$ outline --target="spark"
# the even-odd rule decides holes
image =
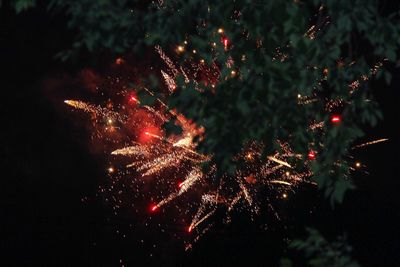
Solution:
[[[193,169],[187,176],[185,180],[179,186],[179,191],[172,193],[167,197],[161,200],[155,207],[159,208],[167,204],[179,196],[188,191],[188,189],[194,185],[195,183],[201,179],[202,175],[200,171],[196,169]]]
[[[65,100],[64,103],[75,108],[75,109],[79,109],[82,110],[87,113],[91,113],[104,118],[104,117],[109,118],[108,121],[118,121],[122,123],[126,123],[127,117],[111,110],[107,108],[103,108],[99,106],[92,105],[82,101],[74,100]]]
[[[161,69],[161,73],[165,81],[170,92],[171,92],[175,91],[176,87],[176,84],[174,78],[170,76],[162,70]]]
[[[188,229],[189,231],[190,232],[200,224],[207,219],[212,215],[214,214],[216,210],[215,209],[211,211],[204,216],[199,219],[200,220],[194,221],[192,222]]]
[[[161,140],[164,139],[160,136],[147,131],[145,131],[144,134],[148,136],[150,136]]]
[[[233,208],[238,202],[242,197],[242,192],[239,192],[235,198],[233,199],[228,208],[228,211],[231,211]]]
[[[283,185],[292,186],[292,183],[286,181],[280,180],[273,180],[269,181],[269,183],[274,184],[279,184]]]
[[[225,50],[229,49],[228,48],[229,41],[228,38],[223,38],[223,42]]]
[[[333,115],[331,118],[331,122],[334,123],[339,123],[341,121],[341,117],[338,115]]]
[[[110,153],[113,155],[122,155],[126,156],[133,155],[139,155],[148,156],[151,152],[148,148],[141,146],[138,144],[134,146],[123,147],[125,148],[115,150]]]
[[[314,160],[316,157],[316,153],[314,151],[310,151],[308,154],[308,158],[311,160]]]
[[[284,166],[286,166],[290,168],[292,168],[292,166],[288,163],[284,161],[278,159],[272,156],[270,156],[266,157],[270,160],[280,164]]]
[[[381,138],[383,139],[379,139],[372,141],[371,141],[357,145],[352,147],[352,149],[360,148],[376,144],[383,142],[385,142],[389,140],[388,138]]]

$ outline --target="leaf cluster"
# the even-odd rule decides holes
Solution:
[[[298,239],[293,241],[289,246],[290,249],[302,252],[307,262],[307,266],[314,267],[359,267],[360,265],[352,259],[350,255],[352,248],[347,244],[345,236],[339,236],[334,242],[328,242],[317,229],[308,228],[308,237],[304,240]],[[293,266],[292,260],[284,259],[280,262],[282,267],[289,267]]]

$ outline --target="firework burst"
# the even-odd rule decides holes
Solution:
[[[110,175],[114,177],[127,177],[137,184],[145,183],[150,180],[167,186],[159,190],[149,198],[150,212],[155,213],[161,210],[170,208],[171,204],[190,192],[190,202],[185,213],[192,213],[190,221],[187,226],[187,232],[196,232],[194,242],[210,228],[208,223],[219,207],[225,210],[228,222],[233,209],[246,209],[252,214],[257,214],[263,202],[257,198],[258,192],[264,188],[270,189],[283,198],[287,198],[287,192],[291,191],[301,184],[317,185],[311,180],[312,174],[308,163],[316,158],[316,152],[310,151],[306,158],[292,150],[289,143],[277,140],[280,149],[270,155],[263,156],[264,144],[253,142],[248,143],[233,160],[237,162],[238,168],[235,175],[217,175],[217,166],[213,165],[207,172],[203,171],[201,164],[209,162],[213,155],[205,155],[196,151],[198,143],[203,137],[204,129],[170,108],[162,99],[157,98],[153,105],[142,105],[134,90],[121,89],[117,103],[108,102],[106,108],[77,100],[65,100],[67,105],[91,114],[95,125],[102,125],[102,130],[96,132],[99,138],[107,139],[110,162],[127,162],[119,168],[108,167]],[[155,49],[167,67],[159,72],[167,89],[167,95],[173,93],[177,88],[177,76],[183,76],[186,83],[193,82],[195,89],[201,91],[199,73],[206,78],[206,83],[214,86],[220,75],[218,67],[214,64],[207,68],[202,60],[197,64],[191,61],[188,68],[180,67],[159,47]],[[167,135],[162,128],[163,123],[174,121],[182,130],[181,134]],[[297,95],[298,105],[305,105],[319,100],[314,96],[303,96]],[[309,126],[308,131],[323,130],[325,122],[314,122]],[[326,110],[329,111],[341,104],[340,100],[326,101]],[[331,119],[331,123],[336,124],[340,123],[341,117],[335,114]],[[381,139],[356,146],[357,148],[387,140]],[[155,93],[142,86],[141,90],[154,97]],[[356,89],[358,81],[350,85],[351,89]],[[136,194],[141,194],[143,189],[136,188]]]

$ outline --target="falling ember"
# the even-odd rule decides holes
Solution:
[[[156,206],[158,205],[153,205],[151,208],[152,213],[153,212],[156,211],[158,207]]]
[[[381,138],[383,139],[379,139],[377,140],[371,141],[361,144],[354,146],[351,148],[353,149],[365,147],[371,145],[377,144],[383,142],[385,142],[389,140],[388,138]]]
[[[280,180],[271,180],[270,183],[273,184],[279,184],[283,185],[292,186],[293,184],[289,182]]]
[[[331,118],[331,122],[333,123],[337,123],[341,122],[341,116],[337,115],[333,115]]]
[[[145,127],[139,134],[138,142],[142,144],[147,144],[156,143],[158,139],[159,140],[162,140],[161,131],[158,127],[151,125],[147,126],[145,126]]]
[[[150,137],[157,138],[161,140],[162,138],[162,137],[156,134],[154,134],[148,131],[145,131],[144,134],[145,135]]]
[[[278,159],[272,156],[268,156],[268,158],[267,156],[268,160],[270,160],[280,164],[286,166],[290,168],[292,168],[292,166],[288,163],[284,161]]]
[[[228,49],[229,42],[228,38],[224,37],[222,41],[224,46],[225,50]]]
[[[175,79],[174,78],[176,77],[173,77],[168,74],[162,70],[161,69],[161,73],[165,81],[170,92],[174,92],[177,86],[176,85]]]
[[[308,154],[308,158],[311,160],[314,160],[316,157],[316,153],[314,151],[310,151]]]
[[[129,96],[128,101],[132,104],[140,104],[140,103],[136,95],[137,94],[131,93]]]

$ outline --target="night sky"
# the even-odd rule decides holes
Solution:
[[[400,70],[392,66],[393,82],[389,87],[381,81],[373,83],[372,87],[385,117],[375,129],[366,129],[367,134],[362,141],[390,137],[389,142],[370,147],[354,155],[368,167],[369,176],[359,173],[354,176],[358,189],[347,194],[344,203],[332,210],[316,190],[305,188],[276,205],[285,223],[280,223],[263,213],[253,221],[238,213],[228,226],[217,222],[215,227],[188,252],[184,251],[182,241],[170,240],[151,227],[129,230],[129,224],[140,219],[133,217],[113,217],[109,206],[96,194],[98,186],[105,178],[105,159],[89,150],[90,135],[85,128],[77,127],[67,109],[62,109],[55,95],[65,94],[49,90],[49,80],[76,75],[83,67],[90,67],[92,63],[84,55],[77,61],[64,63],[54,60],[54,55],[71,44],[73,33],[65,29],[66,19],[60,16],[51,17],[42,9],[37,9],[18,16],[3,7],[0,11],[0,40],[1,84],[0,177],[0,255],[0,266],[234,266],[244,262],[250,266],[277,266],[279,259],[287,254],[285,243],[288,238],[304,237],[304,226],[316,226],[329,240],[346,231],[349,243],[354,247],[353,257],[363,266],[400,266],[400,214],[399,135]],[[125,238],[116,233],[116,229],[126,234]],[[267,229],[262,226],[269,221]]]

